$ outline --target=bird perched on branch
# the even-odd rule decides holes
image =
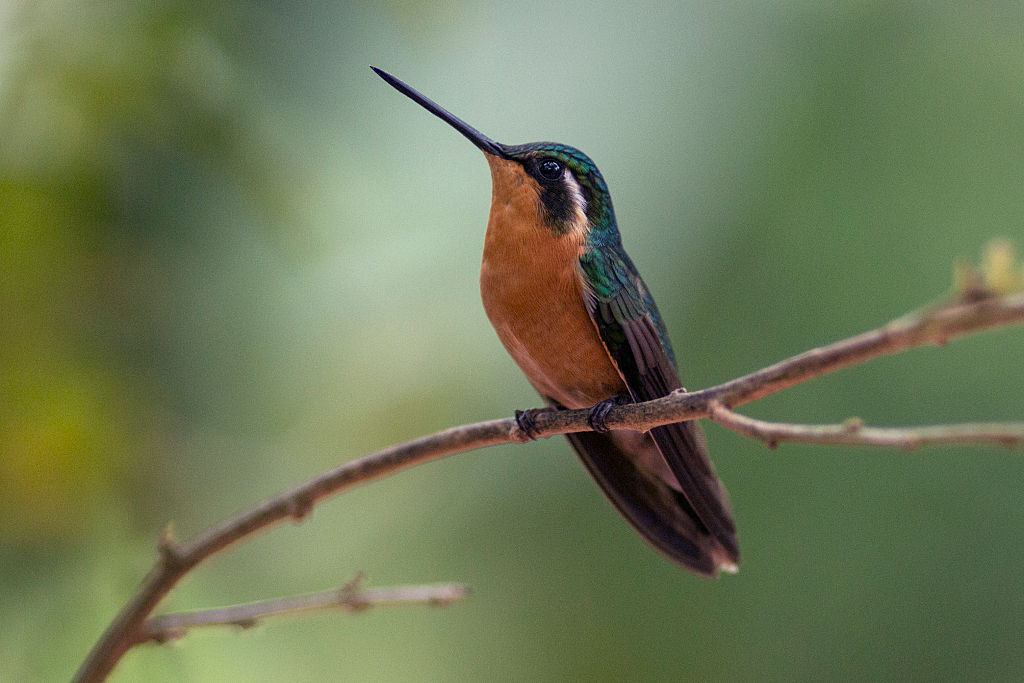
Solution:
[[[622,246],[609,191],[593,160],[569,145],[547,142],[507,145],[493,141],[389,73],[371,67],[385,81],[460,132],[485,154],[492,176],[492,200],[479,282],[485,310],[503,345],[550,408],[589,409],[592,431],[566,435],[579,457],[615,507],[648,543],[681,566],[706,577],[737,570],[739,551],[727,496],[714,473],[700,428],[692,421],[667,425],[643,433],[607,430],[604,418],[617,403],[655,399],[681,387],[671,342],[652,296]],[[516,412],[518,424],[525,433],[534,436],[536,410]]]

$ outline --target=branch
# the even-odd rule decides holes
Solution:
[[[234,626],[242,628],[251,628],[262,624],[267,618],[336,609],[352,612],[362,611],[373,607],[415,605],[442,607],[468,596],[470,588],[463,584],[447,584],[382,588],[361,588],[362,575],[358,575],[343,587],[316,593],[261,601],[220,608],[161,615],[147,620],[136,642],[152,641],[161,643],[183,637],[190,628],[215,626]]]
[[[817,377],[880,357],[893,355],[909,349],[928,345],[943,346],[948,342],[975,332],[1024,322],[1024,292],[963,303],[959,302],[927,308],[907,314],[881,327],[823,347],[815,348],[757,371],[711,388],[689,393],[679,390],[665,397],[644,403],[620,406],[610,412],[605,422],[609,428],[645,430],[664,424],[709,416],[713,400],[731,408],[752,402]],[[538,414],[535,421],[542,435],[586,430],[580,417],[588,414],[586,410]]]
[[[852,418],[841,424],[829,425],[811,425],[767,422],[738,414],[714,400],[711,404],[710,419],[723,426],[746,437],[764,442],[771,449],[783,442],[829,445],[888,447],[912,450],[925,446],[978,444],[1014,448],[1024,444],[1024,422],[1012,423],[982,423],[896,428],[869,428],[858,418]]]
[[[247,536],[288,519],[302,519],[320,500],[357,485],[446,456],[483,447],[527,440],[512,418],[457,427],[388,448],[344,464],[265,501],[205,531],[189,542],[178,543],[166,533],[159,545],[159,558],[134,595],[101,636],[76,674],[75,681],[102,681],[130,647],[144,639],[145,620],[182,577],[204,560]],[[729,407],[744,404],[842,368],[923,345],[940,345],[967,334],[1024,321],[1024,293],[1001,296],[982,296],[975,300],[936,307],[907,315],[873,331],[809,351],[721,385],[693,393],[679,391],[650,402],[614,407],[605,421],[609,428],[645,431],[655,426],[709,416],[713,401]],[[535,423],[540,437],[590,430],[586,410],[537,413]]]

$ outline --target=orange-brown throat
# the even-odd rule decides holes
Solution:
[[[492,183],[492,200],[490,221],[494,220],[496,210],[507,215],[516,214],[516,223],[532,222],[536,224],[537,229],[541,229],[541,209],[540,194],[542,190],[536,180],[528,175],[522,165],[517,162],[485,153],[491,171]]]
[[[560,237],[567,234],[573,242],[582,243],[590,227],[586,211],[587,206],[583,191],[578,181],[569,169],[565,169],[555,187],[544,187],[523,165],[532,163],[530,159],[519,161],[485,153],[492,174],[492,206],[499,201],[510,202],[516,194],[523,193],[523,209],[529,209],[529,203],[534,205],[529,214],[529,220],[535,220]],[[527,213],[522,218],[527,220]]]
[[[485,258],[489,247],[517,270],[535,270],[539,280],[551,279],[544,274],[573,275],[573,283],[586,236],[585,224],[575,220],[572,229],[557,234],[546,224],[541,197],[542,187],[518,162],[486,154],[492,177],[492,199],[485,245]],[[535,263],[541,263],[541,267],[529,267]]]

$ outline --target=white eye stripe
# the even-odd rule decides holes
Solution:
[[[563,178],[573,206],[581,218],[585,220],[587,209],[587,203],[580,185],[570,170],[567,167],[563,172]]]

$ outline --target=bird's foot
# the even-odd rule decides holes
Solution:
[[[525,410],[515,410],[514,417],[518,431],[518,435],[523,438],[516,439],[524,442],[537,439],[539,435],[539,431],[536,425],[535,417],[539,414],[549,412],[554,412],[554,408],[549,407],[545,408],[537,408]]]
[[[620,405],[626,404],[632,401],[631,397],[627,394],[619,394],[603,400],[592,407],[589,412],[587,420],[590,427],[597,433],[607,433],[611,430],[606,426],[605,422],[608,415],[612,409]]]

